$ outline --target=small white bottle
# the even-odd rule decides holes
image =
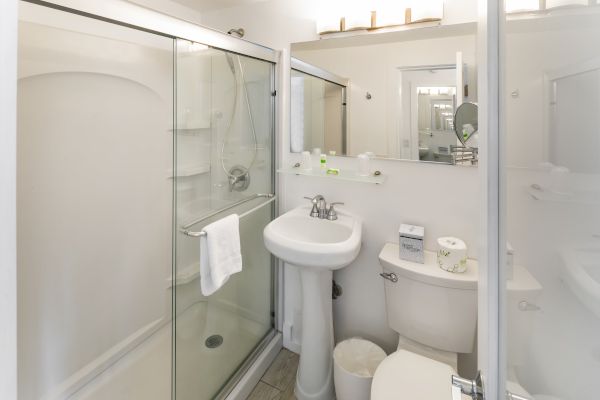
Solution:
[[[311,171],[312,169],[312,160],[310,152],[306,151],[303,151],[302,153],[301,168],[306,171]]]
[[[370,174],[370,158],[367,154],[363,153],[362,153],[358,155],[358,175],[361,176],[369,176]]]
[[[315,148],[312,150],[312,154],[313,166],[314,167],[318,169],[320,166],[321,153],[321,149],[319,148]]]

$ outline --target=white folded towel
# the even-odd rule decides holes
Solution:
[[[206,235],[200,238],[200,277],[201,291],[203,295],[208,296],[214,293],[226,283],[230,276],[238,272],[242,271],[242,259],[240,243],[239,224],[239,215],[233,214],[208,225],[202,229],[206,232]]]

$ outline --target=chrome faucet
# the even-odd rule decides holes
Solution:
[[[321,219],[337,220],[337,213],[333,206],[337,205],[344,205],[340,202],[335,202],[330,204],[329,208],[327,208],[327,204],[325,198],[320,194],[313,197],[304,197],[312,202],[312,208],[310,214],[311,217],[317,217]]]
[[[327,210],[325,198],[320,194],[313,197],[305,197],[305,199],[311,200],[312,204],[312,209],[310,213],[310,217],[317,217],[321,219],[326,218],[327,214]]]

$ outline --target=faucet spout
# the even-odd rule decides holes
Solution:
[[[313,197],[305,197],[306,199],[311,200],[313,206],[309,216],[313,217],[317,217],[324,220],[327,216],[327,205],[324,196],[319,194]]]

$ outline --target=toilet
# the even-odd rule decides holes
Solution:
[[[473,353],[476,339],[478,266],[476,261],[469,259],[465,273],[450,273],[438,267],[436,253],[425,251],[424,264],[399,259],[399,244],[387,243],[378,255],[383,271],[388,325],[399,334],[397,351],[388,356],[379,366],[375,372],[371,389],[371,400],[412,400],[451,399],[451,375],[456,374],[458,353]],[[508,337],[509,347],[508,359],[509,363],[507,390],[530,399],[540,400],[549,398],[542,395],[532,396],[518,383],[516,372],[531,328],[531,307],[534,307],[542,287],[524,267],[515,266],[514,278],[508,282],[508,316],[511,326]]]
[[[474,350],[477,320],[477,291],[478,269],[476,260],[468,260],[466,273],[450,273],[438,267],[436,253],[425,251],[424,264],[399,259],[399,244],[387,243],[380,253],[379,258],[383,271],[388,325],[399,334],[398,350],[390,355],[380,364],[375,373],[371,389],[371,400],[409,400],[451,399],[451,376],[456,373],[458,353],[470,353]]]

